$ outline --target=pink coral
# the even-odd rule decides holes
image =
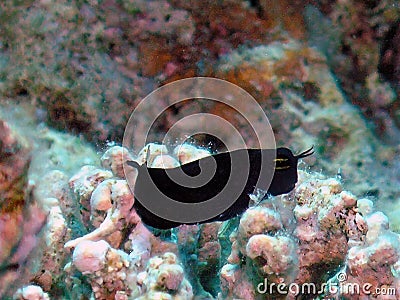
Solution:
[[[30,285],[24,287],[17,290],[13,297],[14,300],[50,300],[49,295],[43,291],[41,287],[34,285]]]
[[[234,219],[224,223],[182,226],[177,230],[178,244],[165,242],[156,237],[141,222],[133,207],[134,198],[125,179],[115,176],[93,180],[100,174],[110,174],[103,170],[90,168],[72,181],[78,199],[85,199],[95,228],[91,232],[66,243],[65,248],[74,248],[73,263],[66,266],[71,281],[74,267],[88,277],[95,299],[126,299],[130,297],[137,299],[191,299],[194,295],[207,298],[213,297],[204,291],[206,287],[223,299],[237,298],[251,300],[266,296],[273,298],[279,296],[274,288],[271,295],[260,295],[259,285],[265,282],[266,288],[276,284],[301,284],[312,282],[318,287],[330,279],[326,274],[333,273],[343,264],[349,283],[373,282],[374,287],[397,286],[399,269],[399,236],[389,231],[388,218],[382,212],[374,212],[372,202],[366,199],[358,199],[350,192],[344,191],[339,180],[299,171],[299,183],[290,194],[266,199],[256,206],[248,209],[235,224]],[[178,160],[164,147],[154,144],[143,148],[136,160],[145,163],[148,159],[152,165],[161,167],[164,161],[161,157],[167,155],[175,165]],[[196,276],[214,273],[219,273],[220,289],[212,290],[212,285],[218,284],[214,277],[197,279]],[[230,232],[227,228],[232,228],[230,254],[221,254],[229,250],[227,240],[222,237]],[[176,255],[179,250],[183,255],[181,264]],[[111,156],[108,167],[112,168],[115,156]],[[116,159],[114,166],[123,164],[122,160]],[[101,245],[96,253],[92,244]],[[348,297],[344,290],[339,290],[340,295]],[[186,159],[191,159],[191,147]],[[228,260],[221,268],[222,259]],[[86,176],[93,171],[94,177]],[[288,299],[295,297],[289,293]],[[181,163],[186,162],[182,155]]]
[[[346,275],[344,285],[339,292],[344,299],[362,299],[366,297],[381,299],[398,299],[398,293],[400,290],[399,272],[395,270],[400,261],[400,235],[390,231],[387,217],[382,212],[370,212],[365,218],[368,231],[365,238],[362,243],[355,245],[349,249],[345,266],[341,272]],[[345,289],[346,285],[352,285],[357,286],[360,290],[359,295],[355,295],[351,290]]]
[[[315,175],[311,175],[301,172],[299,184],[291,194],[277,197],[264,201],[257,207],[249,209],[242,215],[238,229],[231,236],[233,242],[231,253],[228,260],[232,265],[226,265],[223,270],[233,270],[227,273],[221,272],[222,296],[242,297],[238,285],[243,285],[243,289],[250,291],[250,295],[245,299],[256,299],[258,293],[256,283],[248,282],[251,277],[260,283],[267,279],[269,284],[314,282],[317,286],[323,283],[319,274],[332,271],[345,261],[349,245],[359,244],[365,236],[366,230],[363,226],[363,217],[356,212],[356,198],[350,193],[342,191],[340,183],[333,179],[320,179]],[[241,267],[243,260],[254,268]],[[275,294],[270,297],[280,296]]]
[[[15,130],[11,128],[8,123],[0,119],[0,265],[6,264],[11,264],[7,260],[11,255],[14,247],[19,248],[19,240],[23,234],[24,226],[23,213],[24,207],[29,208],[28,199],[25,199],[28,183],[28,179],[27,175],[30,164],[30,147],[26,140],[17,134]],[[2,288],[0,288],[0,296],[2,293]],[[42,213],[38,216],[41,220]]]
[[[102,166],[106,168],[111,170],[115,176],[122,178],[125,177],[123,164],[128,160],[132,160],[133,159],[129,152],[126,148],[118,146],[115,146],[110,148],[105,152],[101,158],[101,160]]]
[[[103,200],[113,204],[107,211],[107,213],[103,221],[101,221],[96,229],[86,235],[70,241],[65,244],[65,248],[73,248],[82,241],[87,240],[96,241],[111,236],[123,228],[123,227],[132,222],[138,222],[136,214],[132,208],[134,201],[133,195],[131,193],[127,183],[125,180],[116,180],[111,183],[111,187],[105,187],[108,189],[112,189],[106,194],[98,193],[103,197],[110,197]],[[103,189],[103,185],[96,188]],[[115,242],[119,245],[119,240]],[[90,198],[90,195],[86,196]],[[91,215],[95,217],[95,214]],[[117,238],[120,240],[121,237]]]
[[[139,284],[143,287],[144,295],[138,298],[142,300],[149,299],[159,299],[155,295],[161,299],[181,300],[188,299],[186,300],[192,299],[193,295],[192,288],[189,282],[185,278],[183,268],[180,266],[175,254],[171,253],[166,253],[163,255],[154,257],[150,259],[145,273],[138,275],[140,279]],[[172,291],[172,295],[167,292]]]
[[[88,241],[81,241],[76,247],[73,254],[73,261],[72,265],[84,274],[87,275],[90,281],[95,299],[105,299],[114,300],[117,294],[121,297],[125,294],[129,296],[138,292],[135,285],[130,283],[135,277],[135,273],[130,267],[129,256],[123,251],[112,248],[107,242],[103,241],[94,242]]]
[[[246,255],[251,259],[261,258],[265,262],[262,269],[265,274],[278,274],[287,273],[297,263],[295,253],[295,241],[286,237],[274,237],[262,234],[257,235],[253,235],[249,240],[246,246]]]
[[[73,263],[78,270],[85,274],[92,274],[98,271],[104,267],[106,254],[110,248],[109,244],[102,240],[97,242],[85,241],[80,242],[76,247],[73,253]]]

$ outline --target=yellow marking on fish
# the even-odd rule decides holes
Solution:
[[[278,159],[274,159],[274,161],[278,162],[287,161],[289,160],[285,158],[276,158]]]
[[[291,167],[289,166],[283,166],[281,167],[275,167],[276,171],[277,170],[289,169]]]

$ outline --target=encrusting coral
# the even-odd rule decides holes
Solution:
[[[373,111],[385,120],[386,126],[378,126],[377,130],[385,128],[387,134],[393,136],[393,147],[384,144],[373,132],[360,111],[350,104],[347,96],[341,88],[330,64],[330,56],[326,56],[319,47],[312,47],[307,43],[289,38],[285,39],[249,48],[244,47],[233,51],[221,58],[216,69],[216,75],[243,88],[253,96],[266,111],[277,141],[278,146],[290,145],[295,149],[305,149],[314,143],[317,155],[308,159],[308,164],[330,176],[335,176],[338,172],[342,176],[345,189],[349,189],[358,197],[369,195],[380,196],[376,207],[391,217],[392,229],[399,228],[396,216],[400,193],[398,187],[399,170],[397,157],[400,153],[395,133],[397,129],[391,118],[387,117],[386,108],[396,109],[396,96],[389,84],[384,82],[376,71],[368,76],[365,93],[356,88],[362,106],[370,106],[364,111]],[[212,113],[223,117],[240,128],[235,112],[230,112],[224,105],[216,103],[211,109]],[[351,84],[349,88],[354,89],[354,77],[344,80],[343,85]],[[370,96],[370,101],[366,101],[367,92]],[[313,25],[318,24],[318,29],[321,24],[316,21]],[[352,5],[351,1],[345,1],[348,5]],[[177,114],[174,118],[184,117]],[[333,1],[339,5],[340,1]],[[340,42],[339,39],[331,39]]]
[[[83,167],[80,171],[70,179],[69,183],[84,209],[81,213],[83,224],[92,231],[65,244],[65,249],[73,249],[73,260],[67,267],[68,274],[73,274],[75,268],[88,277],[95,299],[125,299],[122,297],[137,297],[142,294],[141,299],[154,299],[155,295],[166,298],[168,294],[173,295],[171,299],[191,299],[193,293],[191,285],[184,277],[183,270],[173,252],[177,253],[176,245],[162,241],[154,236],[141,222],[133,207],[134,199],[123,176],[123,163],[132,157],[124,147],[115,146],[106,151],[102,158],[102,165],[110,168],[112,172],[88,166]],[[179,165],[178,159],[168,155],[166,148],[155,144],[151,144],[142,149],[136,159],[142,163],[146,162],[154,167],[169,167]],[[185,155],[181,153],[181,160],[193,158],[194,153]],[[153,265],[160,259],[166,259],[166,265]],[[118,278],[120,283],[111,282],[107,284],[107,278]],[[150,257],[164,252],[162,258]],[[201,149],[199,153],[203,154],[205,150]],[[192,146],[191,151],[198,148]],[[143,270],[147,265],[147,271]]]
[[[87,241],[83,241],[78,244],[74,250],[73,254],[72,265],[85,275],[88,277],[95,299],[115,299],[117,292],[120,296],[122,292],[128,295],[135,295],[135,278],[130,278],[136,274],[129,269],[133,267],[130,263],[128,254],[120,250],[114,249],[105,240],[101,240],[97,242]],[[73,266],[67,265],[67,269]]]
[[[17,132],[11,128],[10,124],[0,119],[0,197],[1,201],[0,206],[1,211],[5,211],[9,212],[21,208],[25,202],[24,200],[26,191],[28,169],[30,164],[31,148],[27,140],[17,134]]]
[[[0,198],[3,202],[4,211],[0,212],[0,298],[12,297],[17,288],[29,283],[37,284],[47,293],[51,290],[62,294],[65,288],[63,267],[69,254],[63,250],[63,246],[73,235],[80,236],[82,227],[78,221],[79,209],[71,195],[71,191],[68,185],[68,175],[71,171],[75,172],[82,163],[94,163],[99,160],[92,148],[75,137],[49,129],[42,124],[38,125],[32,120],[32,110],[23,105],[16,107],[14,103],[8,103],[1,106],[0,155],[0,173],[6,176],[0,176]]]
[[[286,195],[259,200],[238,219],[201,225],[184,225],[172,231],[170,241],[164,241],[158,237],[143,224],[133,208],[134,198],[122,173],[124,160],[135,158],[143,162],[150,158],[153,167],[165,167],[166,161],[159,157],[166,156],[173,165],[210,154],[209,150],[187,145],[170,155],[166,148],[151,144],[143,148],[139,156],[130,155],[125,148],[117,146],[108,149],[102,159],[103,164],[108,170],[87,166],[71,177],[69,183],[74,195],[84,209],[79,215],[87,233],[76,234],[76,228],[70,228],[70,215],[65,215],[56,199],[48,198],[49,220],[48,228],[50,246],[59,249],[68,236],[77,237],[65,243],[64,248],[72,254],[62,270],[58,264],[49,269],[53,274],[64,273],[63,277],[72,297],[82,294],[91,294],[94,299],[196,299],[295,299],[299,294],[305,297],[313,296],[338,297],[354,299],[368,295],[380,299],[375,291],[392,288],[399,291],[400,248],[399,235],[390,231],[388,219],[383,213],[375,211],[371,199],[359,198],[344,190],[338,178],[326,178],[319,174],[300,171],[298,184],[292,192]],[[349,293],[344,284],[370,285],[371,295],[365,290],[359,296]],[[338,283],[338,290],[334,293],[325,285]],[[47,291],[46,281],[44,276],[38,284]],[[301,290],[310,283],[315,284],[315,290]],[[21,296],[22,289],[13,296],[17,299],[32,299]],[[230,244],[222,238],[230,233]],[[48,258],[41,261],[43,265],[50,265]],[[276,287],[280,284],[284,286],[283,292]],[[57,274],[52,280],[63,280]],[[288,287],[298,285],[298,290]]]
[[[228,262],[221,270],[221,288],[220,299],[232,298],[249,299],[267,299],[286,298],[293,299],[299,294],[316,296],[325,294],[324,283],[337,279],[331,275],[338,271],[342,280],[339,291],[331,296],[356,299],[357,295],[349,293],[345,287],[353,283],[370,285],[371,296],[375,290],[392,288],[399,291],[399,274],[390,270],[396,270],[400,254],[399,235],[388,230],[388,219],[382,212],[372,212],[371,201],[366,199],[357,199],[350,193],[342,190],[340,182],[336,179],[326,179],[318,175],[301,172],[299,183],[293,192],[287,195],[264,201],[260,205],[245,212],[236,231],[231,235],[232,249]],[[314,289],[304,291],[303,287],[310,283],[314,284]],[[299,289],[289,289],[294,283]],[[276,287],[282,283],[281,290]],[[344,283],[343,276],[347,276]]]
[[[370,205],[364,213],[365,218],[355,223],[366,232],[365,239],[363,242],[355,245],[349,249],[345,266],[342,271],[345,276],[339,279],[341,284],[339,292],[344,299],[363,299],[363,297],[398,299],[400,288],[400,242],[399,235],[390,231],[388,218],[381,212],[372,212],[372,208]],[[359,200],[358,210],[361,211],[365,201]],[[354,289],[356,289],[358,295],[354,296]]]
[[[47,293],[43,292],[42,288],[38,286],[34,285],[30,285],[19,289],[14,295],[13,299],[16,300],[48,300],[50,299]]]
[[[388,228],[399,231],[399,173],[400,107],[399,103],[400,61],[400,8],[396,0],[368,1],[305,1],[274,0],[270,1],[125,0],[111,1],[24,0],[0,2],[0,107],[0,196],[0,299],[12,295],[18,287],[15,299],[58,299],[62,292],[74,299],[80,297],[106,299],[197,297],[260,299],[281,297],[273,283],[314,283],[321,287],[325,282],[370,285],[370,290],[361,290],[359,295],[351,294],[343,284],[337,293],[328,290],[322,295],[302,295],[300,298],[399,299],[399,236]],[[338,178],[324,178],[318,174],[302,172],[296,189],[288,195],[267,199],[238,217],[223,223],[183,226],[167,233],[171,241],[165,242],[141,223],[133,208],[134,199],[125,180],[124,170],[134,177],[135,169],[123,170],[123,161],[132,158],[156,168],[172,167],[211,154],[190,144],[170,152],[165,146],[152,144],[143,148],[138,158],[119,146],[108,148],[98,165],[98,155],[79,138],[72,139],[48,129],[43,122],[62,130],[69,130],[94,142],[121,141],[125,124],[131,111],[146,94],[164,83],[193,76],[210,76],[226,79],[242,87],[255,97],[268,114],[278,141],[298,150],[315,144],[317,154],[307,162]],[[163,116],[159,128],[166,131],[192,107],[188,105],[176,106]],[[26,121],[18,114],[28,106],[36,122],[27,123],[29,143],[13,129]],[[235,123],[235,115],[221,105],[211,105],[211,111]],[[93,258],[94,269],[85,270],[86,258]],[[273,288],[268,295],[258,292],[259,288]],[[4,109],[10,103],[17,103],[15,109]],[[376,198],[375,209],[367,196]],[[396,294],[384,295],[393,288]],[[382,140],[394,146],[383,145]]]
[[[168,252],[160,256],[152,257],[149,261],[145,272],[138,273],[138,283],[142,289],[143,295],[136,299],[145,300],[157,299],[176,300],[188,300],[193,299],[193,294],[191,285],[185,277],[183,268],[179,263],[175,254]]]
[[[6,122],[0,119],[0,283],[0,296],[6,293],[9,287],[15,285],[19,278],[28,273],[31,266],[29,262],[29,257],[31,253],[40,242],[38,235],[44,226],[46,221],[46,216],[43,210],[35,202],[31,193],[31,188],[28,183],[28,169],[30,165],[31,157],[31,148],[27,140],[22,137]]]

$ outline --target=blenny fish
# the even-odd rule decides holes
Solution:
[[[175,168],[165,169],[147,167],[146,163],[140,165],[135,161],[127,161],[128,165],[136,169],[138,173],[134,189],[134,207],[144,223],[148,226],[159,229],[170,229],[183,224],[198,224],[216,221],[225,221],[241,214],[249,207],[250,196],[254,191],[260,175],[262,166],[262,157],[270,157],[274,153],[274,172],[266,194],[274,196],[288,193],[293,190],[298,179],[297,167],[299,159],[312,155],[315,151],[311,148],[297,155],[293,154],[289,148],[265,149],[241,149],[229,152],[219,153],[193,161]],[[188,222],[182,223],[169,220],[155,214],[146,208],[143,204],[150,197],[156,197],[161,194],[180,203],[200,203],[208,200],[219,194],[225,187],[233,169],[237,173],[241,173],[241,167],[232,165],[236,158],[244,156],[248,157],[249,167],[248,177],[243,189],[231,206],[215,216],[198,222]],[[200,186],[190,186],[179,184],[171,178],[178,174],[185,174],[190,177],[198,176],[214,166],[212,179]],[[154,200],[163,201],[162,197]]]

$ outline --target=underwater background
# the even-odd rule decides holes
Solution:
[[[400,3],[396,0],[217,0],[91,0],[8,0],[0,2],[0,299],[117,299],[400,299]],[[241,215],[228,221],[182,226],[166,231],[155,230],[142,223],[133,206],[134,200],[123,165],[128,159],[146,162],[153,167],[166,166],[160,155],[168,155],[167,164],[172,167],[224,150],[224,145],[208,136],[201,134],[176,151],[175,144],[160,145],[161,138],[177,122],[187,115],[206,112],[223,118],[246,134],[246,129],[235,111],[218,102],[188,101],[168,107],[158,119],[145,148],[127,149],[122,145],[126,125],[132,112],[149,93],[168,83],[195,76],[219,78],[237,85],[249,93],[263,109],[271,125],[277,146],[289,148],[297,154],[314,145],[315,153],[300,162],[298,183],[291,193],[264,199]],[[159,110],[157,103],[140,115],[144,120]],[[140,123],[132,134],[143,135]]]

